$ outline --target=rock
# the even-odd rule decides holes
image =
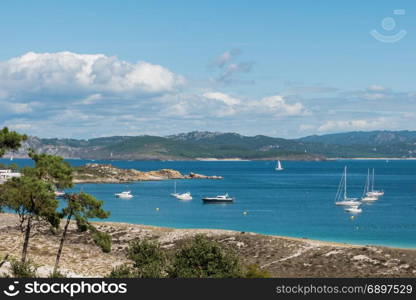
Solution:
[[[121,169],[109,164],[101,164],[91,163],[84,166],[75,168],[74,175],[74,183],[117,183],[139,181],[152,181],[172,179],[222,179],[222,176],[208,176],[191,172],[189,175],[182,175],[179,171],[171,169],[164,169],[144,172],[133,169]]]

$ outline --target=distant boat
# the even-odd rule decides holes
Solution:
[[[371,186],[371,190],[367,192],[367,196],[374,196],[379,197],[377,196],[382,196],[384,195],[384,191],[374,190],[375,182],[375,170],[374,167],[372,171]]]
[[[368,172],[365,184],[363,195],[361,199],[361,201],[366,202],[370,202],[378,200],[378,197],[374,195],[369,195],[370,185],[370,169],[368,169]]]
[[[359,200],[356,198],[349,198],[347,195],[347,167],[345,166],[343,175],[342,175],[335,199],[335,203],[336,205],[349,206],[358,206],[362,203],[356,200]]]
[[[65,192],[64,191],[60,191],[56,190],[54,193],[56,197],[61,197],[65,196]]]
[[[277,164],[275,168],[276,171],[280,171],[284,170],[284,169],[281,164],[280,159],[279,161],[278,159]]]
[[[235,198],[231,197],[230,198],[227,192],[226,194],[222,195],[218,195],[215,197],[207,197],[202,199],[204,203],[230,203],[234,202]]]
[[[133,196],[131,193],[131,191],[124,191],[120,193],[115,193],[115,195],[117,198],[121,198],[128,199],[132,198]]]
[[[191,194],[190,192],[186,192],[181,194],[182,193],[177,193],[176,188],[176,180],[174,183],[174,192],[170,194],[172,196],[180,200],[191,200],[193,199]]]
[[[186,193],[179,194],[178,193],[175,197],[180,200],[191,200],[193,199],[190,192],[184,192]]]
[[[176,197],[179,195],[176,190],[176,180],[174,183],[174,192],[170,194],[171,196]]]
[[[353,213],[361,213],[362,211],[362,209],[357,206],[352,206],[345,208],[345,211]]]
[[[13,154],[10,158],[10,161],[13,161]]]

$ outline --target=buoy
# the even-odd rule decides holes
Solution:
[[[161,209],[157,207],[156,210],[157,211],[159,211]]]
[[[248,214],[246,210],[245,212],[244,210],[243,215],[247,215]]]
[[[352,220],[355,219],[355,216],[350,216],[351,221]]]

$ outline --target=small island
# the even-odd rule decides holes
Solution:
[[[74,183],[121,183],[139,181],[153,181],[173,179],[223,179],[223,176],[210,176],[194,173],[192,172],[185,175],[176,170],[170,169],[163,169],[151,171],[141,171],[134,169],[124,169],[118,168],[110,164],[104,164],[90,163],[83,166],[77,167],[74,168]]]

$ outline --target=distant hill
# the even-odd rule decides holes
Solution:
[[[310,136],[298,139],[287,139],[271,137],[262,135],[252,136],[245,136],[235,133],[203,132],[194,131],[165,137],[142,135],[144,136],[118,136],[98,138],[86,140],[79,139],[43,139],[31,136],[19,152],[12,154],[16,157],[25,157],[28,149],[32,148],[37,151],[62,156],[66,158],[97,159],[109,160],[113,159],[128,160],[190,160],[204,158],[212,158],[225,159],[230,158],[253,159],[315,160],[339,157],[351,158],[356,157],[416,157],[416,132],[406,131],[396,131],[353,132],[315,136]]]
[[[416,157],[416,131],[374,131],[366,132],[358,131],[356,132],[352,132],[332,134],[307,136],[296,140],[306,143],[316,143],[322,145],[327,145],[330,149],[334,146],[343,146],[338,148],[338,156],[351,157],[359,156],[382,157]],[[330,156],[334,156],[336,154],[332,152]],[[321,154],[325,152],[317,151]]]

